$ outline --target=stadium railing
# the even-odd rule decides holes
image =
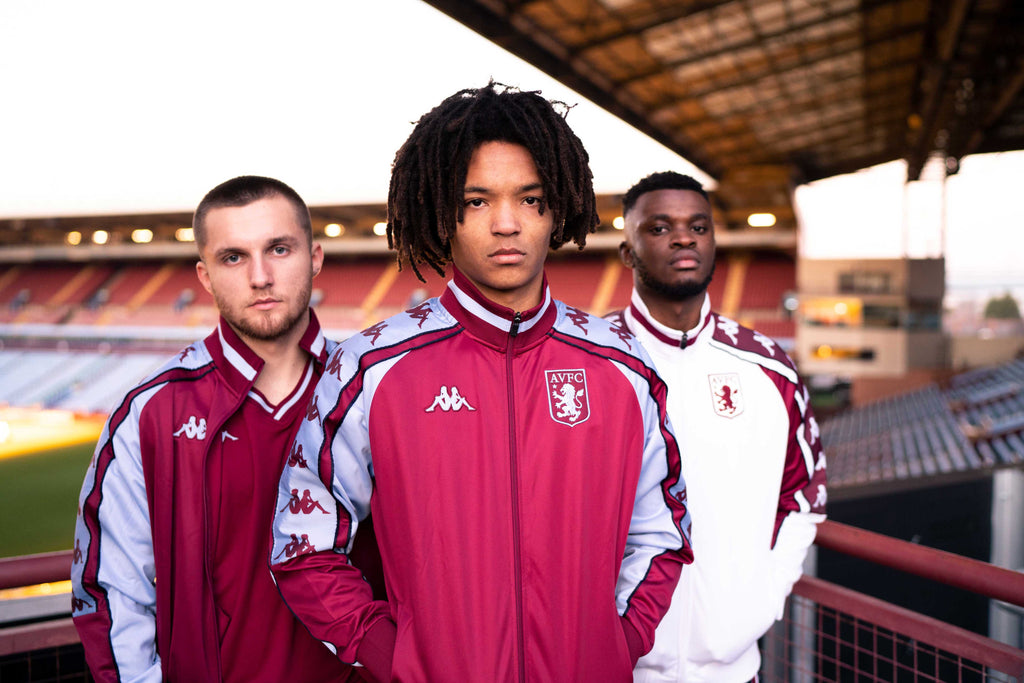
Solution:
[[[795,586],[784,619],[776,625],[762,643],[763,659],[761,680],[765,683],[814,683],[828,681],[876,682],[881,681],[989,681],[1007,683],[1024,683],[1024,650],[814,577],[804,575]],[[819,526],[815,545],[971,592],[1024,609],[1024,574],[951,553],[925,547],[828,520]],[[18,658],[26,660],[80,646],[69,617],[0,628],[0,669]],[[68,579],[73,552],[69,551],[0,560],[0,590]],[[51,676],[44,680],[87,681],[88,676],[79,671],[68,671],[66,675]]]

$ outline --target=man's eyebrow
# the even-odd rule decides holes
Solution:
[[[657,214],[652,214],[644,217],[642,224],[646,224],[655,221],[664,221],[669,222],[673,219],[671,215],[664,213],[659,213]],[[711,216],[703,212],[698,212],[686,216],[687,222],[703,219],[706,220],[710,220]]]
[[[291,235],[281,235],[269,238],[264,244],[262,248],[271,248],[278,245],[295,245],[301,241],[295,236]],[[245,253],[248,249],[237,246],[226,246],[215,251],[213,255],[218,258],[233,254]]]
[[[267,246],[274,246],[280,244],[295,244],[299,242],[299,239],[293,235],[283,235],[272,237],[266,242]]]
[[[492,192],[489,188],[481,186],[466,186],[464,189],[464,194],[488,194]],[[543,189],[542,183],[538,182],[536,183],[532,183],[518,187],[515,191],[518,194]]]

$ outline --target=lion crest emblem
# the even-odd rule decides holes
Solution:
[[[555,422],[572,427],[585,421],[590,417],[589,398],[586,382],[586,374],[584,369],[572,369],[568,370],[549,370],[545,372],[550,416]]]

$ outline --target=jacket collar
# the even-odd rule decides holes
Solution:
[[[635,288],[632,293],[630,305],[625,314],[627,322],[635,331],[640,326],[657,340],[677,348],[684,348],[692,345],[696,342],[699,335],[710,326],[712,316],[709,296],[706,292],[701,309],[699,321],[695,327],[684,332],[667,326],[654,319]]]
[[[554,324],[557,312],[545,274],[543,284],[543,298],[539,305],[526,311],[518,312],[495,303],[482,294],[458,269],[453,267],[453,277],[441,297],[441,303],[469,332],[492,345],[504,348],[508,343],[509,337],[515,327],[515,347],[523,347],[544,336]]]
[[[263,366],[264,362],[238,335],[221,315],[216,329],[206,338],[205,343],[222,374],[232,388],[241,393],[249,391]],[[326,362],[327,355],[326,342],[322,329],[314,311],[310,309],[309,325],[298,343],[300,347],[311,355],[321,365]]]

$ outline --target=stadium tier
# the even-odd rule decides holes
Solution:
[[[64,408],[81,412],[103,412],[141,377],[182,344],[205,335],[219,319],[211,296],[198,284],[193,258],[165,258],[88,263],[38,262],[0,265],[0,374],[4,379],[0,404]],[[399,270],[391,254],[351,255],[329,254],[319,275],[314,280],[313,303],[327,333],[340,339],[442,292],[447,280],[429,269],[421,270],[422,282],[409,266]],[[795,263],[784,255],[720,251],[709,293],[716,309],[779,340],[785,349],[792,346],[794,327],[781,311],[781,295],[795,278]],[[601,315],[628,306],[633,273],[622,265],[615,250],[580,252],[566,248],[548,258],[546,273],[554,294],[571,306]],[[743,308],[751,300],[758,308]]]
[[[1024,359],[1005,364],[974,370],[954,376],[947,390],[935,385],[845,411],[822,423],[821,436],[829,458],[829,487],[840,488],[987,470],[1024,463]]]

